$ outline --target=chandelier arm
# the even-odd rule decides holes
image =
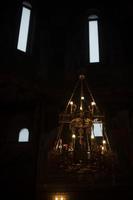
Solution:
[[[98,108],[97,103],[95,101],[95,100],[90,89],[89,88],[86,80],[85,79],[85,83],[88,91],[92,100],[92,101],[96,103],[95,108],[96,106],[97,111],[100,112],[99,107]]]
[[[55,147],[56,147],[58,143],[61,138],[61,134],[64,126],[62,123],[60,127],[59,125],[59,130],[57,136]]]
[[[84,110],[83,109],[83,103],[82,99],[83,95],[83,82],[81,78],[81,88],[80,101],[80,111]]]
[[[106,139],[109,149],[111,152],[111,147],[108,139],[108,135],[107,137],[105,126],[104,127],[104,135]]]
[[[73,91],[71,96],[69,100],[65,109],[65,113],[66,112],[71,101],[74,95],[79,83],[79,80],[78,80]]]
[[[95,102],[95,100],[92,94],[90,89],[89,88],[86,80],[85,79],[85,83],[89,93],[92,100],[93,101]]]

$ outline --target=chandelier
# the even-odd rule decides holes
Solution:
[[[60,155],[64,155],[64,159],[66,154],[68,155],[67,159],[68,158],[72,160],[72,162],[86,162],[92,160],[97,160],[100,156],[104,156],[108,154],[111,150],[108,138],[106,133],[105,122],[105,116],[101,113],[93,96],[89,88],[86,80],[85,75],[81,74],[75,86],[71,96],[67,102],[66,108],[65,108],[64,112],[60,113],[59,118],[59,124],[58,133],[54,147],[55,152]]]

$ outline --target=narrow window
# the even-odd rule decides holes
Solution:
[[[89,63],[95,63],[99,62],[99,41],[98,26],[98,17],[95,15],[90,15],[88,18],[88,25],[89,41]]]
[[[24,3],[22,8],[22,12],[20,25],[19,34],[18,40],[17,49],[22,51],[25,52],[26,52],[27,46],[28,37],[29,29],[30,20],[31,10],[31,5],[29,4]]]
[[[26,128],[24,128],[20,130],[19,135],[18,142],[28,142],[29,140],[29,130]]]

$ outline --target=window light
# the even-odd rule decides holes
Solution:
[[[24,128],[20,130],[19,135],[18,142],[28,142],[29,140],[29,130],[26,128]]]
[[[31,13],[31,9],[24,6],[23,5],[22,10],[21,20],[19,34],[18,40],[17,49],[22,51],[25,52],[26,52],[27,47],[28,35],[29,31],[30,17]]]
[[[98,17],[95,15],[90,15],[92,16],[88,17],[88,22],[89,38],[89,61],[90,63],[94,63],[99,62],[100,58],[99,60],[99,41],[98,26]]]
[[[92,130],[95,137],[102,137],[103,135],[103,123],[101,122],[94,122],[93,125],[93,130]]]

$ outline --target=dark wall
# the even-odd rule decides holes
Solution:
[[[44,149],[45,138],[50,132],[56,128],[58,121],[58,114],[64,108],[66,95],[71,93],[72,87],[75,83],[80,73],[85,73],[87,80],[94,95],[97,99],[99,105],[106,113],[109,132],[112,146],[118,153],[123,165],[133,167],[132,147],[133,131],[133,112],[132,101],[133,97],[132,82],[132,46],[133,42],[131,26],[133,17],[132,10],[132,5],[128,3],[113,6],[110,1],[108,5],[93,3],[86,9],[59,7],[56,9],[50,6],[42,6],[42,1],[32,1],[32,11],[29,46],[26,54],[16,49],[19,27],[21,12],[21,5],[22,1],[16,1],[2,7],[0,14],[1,18],[0,45],[0,107],[1,131],[0,135],[1,151],[1,183],[4,191],[15,192],[15,187],[21,193],[24,188],[25,192],[29,191],[29,198],[35,194],[36,181],[39,181],[37,175],[39,170],[40,177],[45,165],[45,154]],[[88,14],[95,12],[99,15],[99,22],[101,54],[101,60],[100,64],[88,64],[88,41],[87,18]],[[20,145],[17,141],[19,130],[25,126],[28,127],[31,133],[30,143]]]

